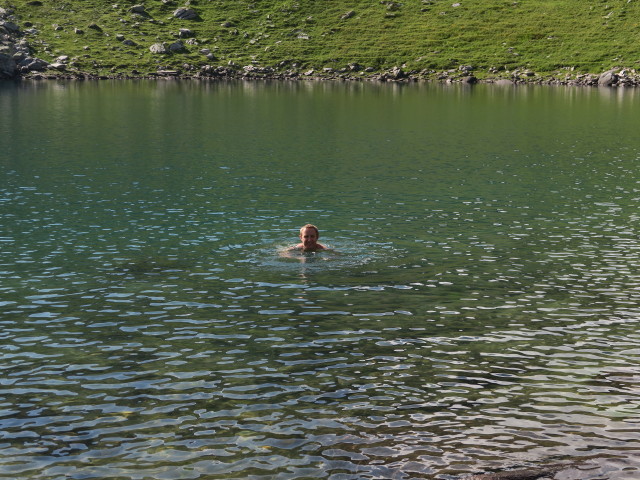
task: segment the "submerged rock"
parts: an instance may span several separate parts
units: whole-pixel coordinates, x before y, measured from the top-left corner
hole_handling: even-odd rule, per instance
[[[576,464],[557,464],[538,467],[534,467],[523,469],[511,470],[494,473],[475,475],[464,477],[460,480],[535,480],[552,477],[557,473],[562,471],[571,469]]]

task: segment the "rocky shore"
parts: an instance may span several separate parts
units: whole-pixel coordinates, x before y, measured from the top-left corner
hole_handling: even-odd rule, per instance
[[[401,82],[434,81],[444,83],[459,83],[463,84],[490,83],[507,85],[530,84],[621,87],[640,87],[640,74],[633,69],[618,68],[599,74],[575,74],[568,72],[562,76],[541,76],[527,69],[480,72],[470,64],[446,71],[422,70],[407,70],[400,65],[381,72],[352,62],[343,68],[305,69],[295,63],[284,61],[275,66],[239,65],[231,61],[222,66],[208,63],[198,65],[184,64],[181,69],[159,69],[154,72],[134,72],[126,73],[115,71],[108,75],[97,75],[78,69],[67,55],[60,55],[51,62],[34,56],[28,40],[31,35],[37,33],[28,25],[20,26],[16,17],[10,9],[0,8],[0,79],[129,79],[133,78],[204,79],[298,80],[302,79],[323,80]],[[155,44],[150,48],[160,54],[180,47],[181,41],[171,45]],[[189,15],[188,11],[180,11],[179,15]],[[206,60],[214,59],[213,55],[204,56]]]
[[[464,65],[452,70],[443,71],[425,70],[408,70],[399,66],[380,72],[353,62],[343,68],[303,69],[300,65],[284,60],[275,66],[238,65],[231,61],[223,65],[204,64],[198,65],[186,64],[180,69],[159,69],[154,72],[138,72],[124,73],[115,71],[108,75],[96,75],[76,68],[68,56],[60,55],[51,62],[34,56],[28,40],[34,32],[30,25],[20,26],[16,17],[11,10],[0,7],[0,79],[105,79],[154,78],[234,80],[238,79],[291,80],[309,79],[357,81],[404,82],[434,81],[444,83],[460,83],[464,84],[491,83],[507,85],[530,84],[621,87],[640,87],[640,74],[632,69],[618,68],[599,74],[583,74],[575,75],[570,72],[563,76],[541,76],[527,69],[518,69],[511,71],[497,71],[479,72],[471,65]],[[151,46],[161,53],[180,47],[180,41],[170,45],[159,44]],[[180,12],[185,15],[190,12]]]

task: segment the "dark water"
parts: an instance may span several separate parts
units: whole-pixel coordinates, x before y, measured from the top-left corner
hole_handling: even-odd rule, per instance
[[[455,479],[470,473],[576,460],[588,462],[580,479],[640,479],[640,244],[639,239],[640,94],[637,90],[368,85],[329,83],[215,83],[145,82],[0,84],[0,479]],[[297,228],[309,221],[321,227],[321,241],[336,251],[287,257],[280,251],[297,240]]]

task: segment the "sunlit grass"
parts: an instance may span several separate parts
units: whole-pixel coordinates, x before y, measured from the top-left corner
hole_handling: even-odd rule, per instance
[[[76,68],[98,74],[113,72],[153,72],[161,68],[182,69],[191,64],[195,70],[206,64],[225,65],[232,61],[239,65],[279,66],[320,69],[325,68],[342,69],[352,62],[379,70],[404,65],[408,69],[441,71],[471,64],[480,77],[488,71],[501,72],[516,69],[528,69],[543,76],[569,71],[598,73],[614,67],[635,68],[640,61],[637,45],[640,38],[640,7],[636,1],[618,0],[585,2],[581,0],[536,1],[488,0],[481,1],[425,0],[388,1],[308,0],[291,1],[239,0],[191,0],[188,5],[199,13],[199,19],[190,21],[175,19],[171,13],[181,4],[155,0],[144,3],[146,16],[131,12],[134,1],[109,2],[97,0],[39,2],[24,0],[0,0],[0,6],[13,6],[21,26],[30,25],[39,33],[27,35],[35,54],[49,61],[62,54],[71,57]],[[178,40],[181,27],[193,31],[193,38],[182,38],[187,51],[166,55],[153,55],[148,48],[159,41],[169,44]],[[207,58],[202,49],[208,49],[215,58]],[[133,46],[123,44],[122,38],[135,42]]]

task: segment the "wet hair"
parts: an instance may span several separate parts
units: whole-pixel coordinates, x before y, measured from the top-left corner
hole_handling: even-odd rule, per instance
[[[309,228],[311,228],[315,230],[317,238],[319,238],[319,231],[318,229],[315,225],[311,224],[307,224],[300,228],[300,235],[302,235],[303,230]]]

